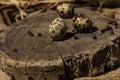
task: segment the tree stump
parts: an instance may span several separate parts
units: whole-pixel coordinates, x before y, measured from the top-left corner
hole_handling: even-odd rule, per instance
[[[90,17],[90,18],[93,22],[94,29],[89,33],[82,33],[74,34],[73,32],[72,19],[65,19],[68,29],[68,30],[64,39],[60,41],[52,41],[48,33],[48,27],[53,20],[58,17],[59,17],[58,13],[54,12],[54,11],[38,14],[35,15],[15,24],[11,25],[9,30],[6,30],[5,35],[2,40],[0,44],[1,56],[1,65],[2,70],[16,80],[71,80],[77,77],[90,76],[100,75],[118,67],[119,67],[120,63],[120,26],[119,22],[116,21],[112,19],[101,16],[100,15],[99,13],[86,9],[80,9],[76,8],[74,12],[80,14],[78,13],[84,14]]]

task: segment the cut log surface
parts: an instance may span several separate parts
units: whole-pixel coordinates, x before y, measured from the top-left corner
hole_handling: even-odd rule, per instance
[[[11,25],[9,30],[6,30],[4,39],[2,40],[0,44],[1,54],[1,60],[2,70],[12,77],[10,78],[14,78],[17,80],[61,80],[65,79],[69,80],[73,79],[77,77],[88,76],[92,76],[99,75],[103,73],[105,73],[115,68],[119,67],[120,63],[120,26],[119,22],[116,21],[102,16],[101,17],[99,13],[86,9],[79,9],[75,8],[75,13],[79,13],[84,14],[90,17],[91,21],[92,19],[94,30],[89,33],[84,33],[74,34],[73,32],[72,19],[65,19],[68,29],[68,30],[64,39],[60,41],[52,41],[48,33],[48,28],[50,24],[55,18],[59,17],[58,13],[54,12],[54,11],[38,14],[35,15],[15,24]]]

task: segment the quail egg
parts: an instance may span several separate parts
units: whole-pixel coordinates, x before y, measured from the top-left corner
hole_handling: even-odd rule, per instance
[[[62,3],[57,6],[57,11],[62,18],[68,18],[72,17],[74,13],[74,9],[72,5],[69,3]]]
[[[50,25],[49,28],[49,33],[52,39],[55,40],[59,40],[63,39],[66,33],[67,28],[66,25],[65,20],[61,18],[57,18],[54,20],[53,21]]]
[[[91,29],[93,24],[91,19],[87,16],[82,14],[76,14],[73,18],[72,24],[74,28],[76,31],[77,32],[88,32],[89,30],[90,29]]]

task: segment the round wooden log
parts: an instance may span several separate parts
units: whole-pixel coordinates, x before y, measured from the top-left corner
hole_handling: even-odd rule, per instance
[[[54,12],[50,12],[38,14],[28,18],[20,22],[11,25],[9,30],[6,30],[5,35],[2,40],[0,44],[1,54],[1,60],[2,70],[12,77],[16,79],[17,80],[48,80],[61,80],[65,79],[69,80],[73,79],[77,77],[88,76],[92,76],[101,74],[111,70],[119,66],[120,62],[120,58],[119,54],[120,48],[120,27],[119,22],[116,21],[102,16],[96,12],[86,9],[79,9],[75,8],[75,13],[80,13],[89,16],[90,18],[93,22],[93,29],[88,33],[84,33],[74,34],[73,32],[72,19],[65,19],[68,29],[68,30],[64,39],[60,41],[52,41],[48,33],[48,27],[53,20],[58,17],[59,17],[58,13]]]

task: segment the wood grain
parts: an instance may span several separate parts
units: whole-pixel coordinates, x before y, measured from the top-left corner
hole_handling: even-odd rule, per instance
[[[55,12],[53,11],[45,13],[35,15],[25,19],[22,21],[14,24],[10,26],[11,28],[5,33],[6,35],[3,42],[1,43],[0,48],[3,52],[4,56],[3,55],[4,59],[0,61],[4,61],[4,66],[6,67],[3,67],[5,72],[10,75],[15,76],[16,79],[19,80],[23,78],[26,80],[31,77],[35,79],[36,80],[46,80],[44,79],[51,80],[57,80],[62,79],[60,80],[66,79],[70,80],[76,78],[76,77],[89,76],[99,75],[106,72],[118,67],[119,65],[120,60],[119,53],[120,47],[119,49],[120,43],[120,27],[119,22],[115,21],[119,24],[115,25],[109,22],[114,21],[114,20],[109,18],[103,17],[98,13],[87,9],[75,9],[75,13],[79,13],[84,14],[90,17],[90,18],[93,22],[94,30],[90,33],[83,33],[75,34],[71,31],[73,30],[72,23],[72,19],[65,19],[68,29],[68,30],[65,37],[62,41],[58,41],[52,42],[50,37],[48,33],[48,27],[53,20],[60,16]],[[114,32],[114,34],[111,34],[111,28],[110,30],[106,30],[104,34],[103,32],[102,34],[101,29],[107,28],[105,27],[110,25]],[[97,37],[97,39],[93,39],[93,35]],[[73,37],[77,36],[78,38],[77,40]],[[40,32],[41,36],[37,36]]]

